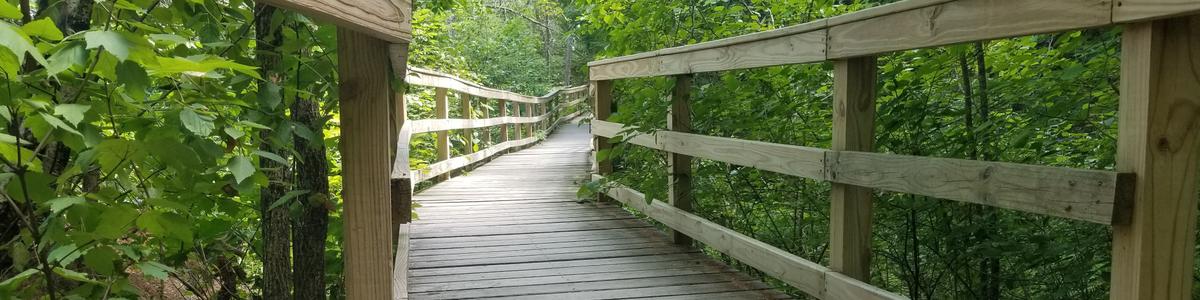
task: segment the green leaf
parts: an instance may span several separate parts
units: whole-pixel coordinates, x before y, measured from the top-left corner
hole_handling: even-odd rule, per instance
[[[111,206],[105,208],[100,221],[93,232],[98,239],[115,239],[123,236],[126,231],[138,215],[137,210],[123,206]]]
[[[179,115],[180,119],[184,126],[186,128],[190,131],[199,136],[208,136],[215,128],[215,126],[209,117],[199,115],[197,112],[190,108],[184,108]]]
[[[233,127],[224,127],[224,132],[230,137],[234,139],[239,139],[244,136],[245,136],[245,133]]]
[[[269,159],[280,163],[285,165],[289,163],[285,158],[274,153],[258,150],[254,150],[253,153],[261,157]]]
[[[141,270],[143,274],[162,280],[167,279],[168,275],[174,271],[174,269],[170,267],[157,262],[151,261],[143,262],[136,264],[137,268]]]
[[[48,262],[64,266],[70,264],[80,257],[82,253],[75,244],[67,244],[56,247],[48,253],[47,258]]]
[[[256,170],[251,161],[251,160],[243,156],[237,156],[231,159],[228,167],[231,173],[235,176],[236,182],[240,184],[244,180],[254,174]]]
[[[21,19],[22,15],[21,11],[16,7],[6,1],[0,1],[0,18],[17,19]]]
[[[37,36],[50,41],[58,41],[63,39],[64,37],[63,33],[59,30],[51,19],[47,18],[37,19],[21,26],[25,33],[31,36]]]
[[[133,47],[130,41],[118,32],[110,31],[90,31],[85,33],[85,38],[87,45],[87,49],[92,49],[101,48],[110,53],[121,61],[128,59]]]
[[[62,116],[73,125],[77,125],[84,119],[86,112],[90,109],[90,105],[76,104],[63,104],[55,106],[55,114]]]
[[[95,283],[100,283],[90,278],[87,275],[87,274],[75,271],[60,267],[54,268],[54,272],[61,277],[80,282]]]
[[[258,74],[255,67],[240,64],[218,57],[212,57],[198,56],[189,58],[175,57],[157,57],[157,64],[146,67],[152,74],[163,76],[178,74],[184,74],[199,77],[218,69],[227,69],[247,75],[256,79],[261,79]]]
[[[52,214],[57,214],[69,207],[76,204],[84,203],[87,201],[82,197],[73,196],[69,197],[63,197],[57,198],[44,203],[49,206]]]
[[[60,73],[72,67],[72,66],[81,65],[86,61],[86,51],[83,46],[73,42],[72,44],[61,49],[51,54],[46,67],[48,75],[52,76]]]
[[[272,210],[284,204],[297,197],[308,193],[310,190],[293,190],[288,192],[283,196],[278,199],[273,203],[269,206],[268,210]]]
[[[127,91],[132,98],[140,100],[146,97],[146,89],[150,86],[151,81],[145,70],[138,63],[131,61],[126,61],[117,65],[115,69],[118,81],[125,85]]]
[[[40,51],[34,45],[28,36],[21,29],[10,23],[4,22],[0,22],[0,46],[9,49],[16,57],[18,62],[23,64],[25,60],[26,54],[32,57],[40,64],[44,66],[48,64]]]
[[[45,113],[40,113],[41,117],[49,124],[54,127],[72,133],[76,135],[82,136],[82,134],[73,127],[62,120],[52,115]]]
[[[110,276],[116,274],[116,263],[119,257],[115,250],[106,246],[102,246],[91,249],[88,253],[84,255],[84,264],[92,270],[102,275]]]
[[[0,287],[8,288],[12,288],[16,286],[21,284],[24,280],[30,277],[35,274],[40,274],[40,269],[28,269],[14,276],[9,278],[2,282],[0,282]],[[1,0],[0,3],[4,3]]]

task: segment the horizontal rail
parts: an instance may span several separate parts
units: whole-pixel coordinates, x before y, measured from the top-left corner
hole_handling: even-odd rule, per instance
[[[1090,170],[1008,163],[847,151],[841,151],[666,131],[656,131],[649,133],[636,133],[623,137],[626,142],[659,150],[734,164],[789,175],[890,191],[908,193],[1110,225],[1128,223],[1134,176],[1110,171]],[[593,135],[611,138],[621,136],[622,124],[598,120],[592,120]]]
[[[535,123],[542,121],[549,117],[549,113],[540,116],[528,117],[497,117],[485,119],[429,119],[412,121],[411,133],[414,134],[438,131],[479,128],[503,125],[509,125]]]
[[[1192,0],[1144,0],[1122,1],[1116,6],[1112,0],[1014,0],[1004,1],[982,0],[908,0],[812,22],[724,39],[590,62],[590,80],[601,80],[683,74],[816,62],[946,45],[957,43],[1080,29],[1160,18],[1200,11],[1200,4]]]
[[[556,88],[546,95],[539,97],[524,95],[518,93],[490,88],[484,86],[478,83],[460,78],[456,76],[417,67],[410,67],[405,79],[407,83],[414,85],[448,89],[488,99],[503,100],[521,103],[546,103],[559,94],[575,93],[586,89],[586,85],[567,88]]]
[[[414,172],[412,182],[415,184],[469,165],[476,162],[481,161],[511,148],[524,146],[538,141],[538,137],[530,137],[522,139],[503,142],[473,153],[452,158],[436,163],[427,166]]]
[[[638,210],[647,216],[712,248],[803,291],[819,299],[906,299],[908,298],[879,289],[861,281],[837,274],[826,267],[765,243],[661,201],[647,200],[644,194],[623,186],[615,185],[607,188],[604,193],[612,198]],[[601,180],[603,176],[593,175],[593,180]]]
[[[315,0],[265,0],[260,3],[296,11],[313,18],[333,23],[339,27],[352,29],[391,43],[407,43],[412,40],[411,16],[412,0]]]

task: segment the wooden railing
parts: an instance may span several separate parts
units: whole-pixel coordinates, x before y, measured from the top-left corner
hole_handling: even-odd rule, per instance
[[[915,194],[1107,225],[1113,227],[1113,263],[1111,293],[1113,299],[1191,299],[1196,213],[1196,167],[1200,160],[1200,18],[1200,1],[1192,0],[908,0],[814,22],[715,41],[596,61],[589,64],[595,119],[592,126],[597,151],[611,148],[610,138],[667,152],[670,178],[667,202],[645,200],[644,194],[616,184],[603,193],[674,229],[677,242],[699,241],[815,297],[825,299],[901,299],[905,297],[868,285],[871,255],[872,197],[874,189]],[[877,54],[958,43],[1113,25],[1123,26],[1119,136],[1116,172],[1007,163],[873,153]],[[692,73],[719,71],[828,61],[835,64],[832,149],[824,149],[692,134],[688,99]],[[691,159],[702,158],[832,183],[830,221],[830,267],[825,267],[739,233],[691,213]],[[608,121],[613,105],[613,79],[675,75],[666,131],[638,132]],[[598,161],[596,180],[614,171],[611,161]]]

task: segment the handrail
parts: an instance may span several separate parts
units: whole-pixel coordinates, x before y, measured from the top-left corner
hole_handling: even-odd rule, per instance
[[[905,297],[866,284],[870,271],[871,202],[874,189],[915,194],[1108,225],[1114,228],[1112,296],[1124,299],[1186,298],[1191,292],[1190,276],[1195,216],[1196,169],[1188,167],[1200,163],[1195,142],[1182,145],[1170,137],[1196,136],[1200,130],[1188,117],[1177,116],[1180,107],[1200,107],[1200,63],[1196,33],[1200,31],[1200,0],[1008,0],[908,0],[808,23],[702,43],[589,62],[595,119],[591,123],[598,154],[616,141],[647,147],[668,153],[669,202],[652,201],[630,188],[610,184],[601,196],[618,200],[675,230],[677,242],[692,238],[816,297],[826,299],[901,299]],[[873,153],[877,55],[959,43],[1114,25],[1124,26],[1117,171],[1064,168],[1024,164]],[[834,61],[834,100],[832,148],[824,149],[695,134],[690,132],[689,93],[693,73]],[[690,162],[693,156],[832,183],[830,219],[830,268],[825,268],[692,214]],[[675,75],[667,130],[633,130],[606,120],[612,112],[614,79]],[[613,172],[612,162],[597,159],[598,180]]]
[[[1060,1],[1028,0],[996,1],[973,0],[907,0],[793,26],[707,42],[589,62],[591,80],[604,80],[731,70],[791,64],[809,63],[947,45],[956,43],[1071,30],[1141,21],[1200,11],[1200,4],[1181,0],[1176,4],[1157,4],[1155,0],[1120,0],[1121,5],[1113,5],[1114,1],[1080,0]]]
[[[455,76],[423,68],[410,66],[405,81],[410,84],[414,85],[439,88],[444,88],[488,99],[503,100],[524,103],[542,104],[547,102],[560,94],[578,93],[582,88],[586,88],[586,85],[568,88],[560,87],[551,90],[548,94],[538,97],[525,95],[513,92],[486,87],[478,83]]]

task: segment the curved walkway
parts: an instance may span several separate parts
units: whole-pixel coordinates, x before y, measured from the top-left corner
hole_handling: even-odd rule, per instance
[[[410,299],[469,299],[473,298],[514,299],[784,299],[785,295],[690,248],[673,245],[663,233],[614,204],[581,203],[576,201],[577,184],[589,176],[591,135],[586,125],[567,124],[561,127],[547,139],[534,147],[504,155],[466,174],[441,183],[414,196],[421,207],[416,210],[419,218],[411,224],[408,289]]]

